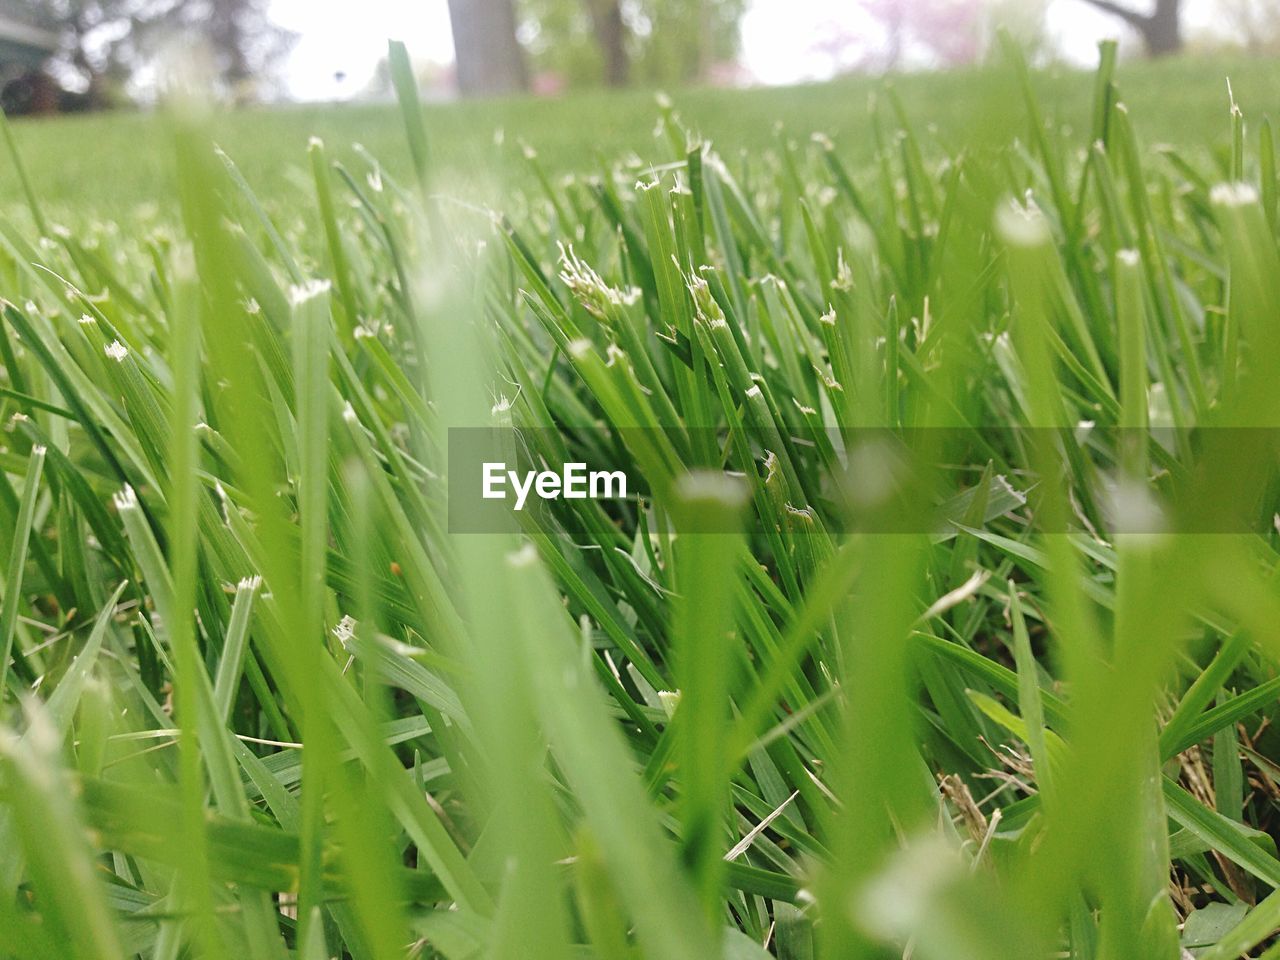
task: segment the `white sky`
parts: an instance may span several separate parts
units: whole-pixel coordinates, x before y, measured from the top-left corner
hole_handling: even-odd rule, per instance
[[[405,40],[415,60],[451,61],[452,46],[446,0],[272,0],[271,11],[276,22],[300,35],[283,73],[289,93],[300,100],[346,99],[361,93],[385,51],[387,37]],[[812,45],[833,21],[856,29],[857,17],[849,0],[752,0],[742,25],[742,60],[749,74],[763,84],[781,84],[825,78],[831,67],[812,56]],[[1049,17],[1050,31],[1068,58],[1082,63],[1091,62],[1097,38],[1122,35],[1123,25],[1075,0],[1052,0]],[[1199,0],[1201,8],[1212,0]],[[1198,5],[1192,3],[1193,19]]]

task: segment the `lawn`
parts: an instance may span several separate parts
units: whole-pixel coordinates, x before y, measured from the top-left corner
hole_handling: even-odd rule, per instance
[[[426,108],[439,180],[462,192],[495,202],[530,179],[520,158],[522,142],[536,148],[548,174],[594,174],[618,158],[632,154],[649,163],[665,156],[651,135],[656,116],[654,92],[586,93],[565,98],[437,105]],[[15,137],[47,204],[76,214],[128,218],[139,205],[169,207],[173,202],[172,155],[162,147],[166,135],[154,114],[135,113],[20,121],[14,124]],[[818,131],[831,137],[849,164],[865,165],[875,153],[867,101],[886,89],[880,81],[855,78],[806,87],[742,91],[689,90],[672,98],[689,125],[712,141],[726,158],[772,145],[779,126],[789,138],[802,140]],[[408,164],[399,117],[394,105],[304,106],[246,109],[213,118],[211,136],[234,158],[253,187],[268,199],[298,189],[298,160],[312,135],[322,137],[339,159],[351,159],[350,145],[359,143],[397,175],[407,173]],[[1271,62],[1260,60],[1135,63],[1121,67],[1120,76],[1144,142],[1176,144],[1196,156],[1225,145],[1228,129],[1224,119],[1229,77],[1239,98],[1259,115],[1280,106],[1280,81]],[[991,128],[1022,131],[1022,118],[1010,103],[1007,74],[972,71],[945,75],[907,75],[891,81],[907,113],[934,153],[952,152]],[[1048,115],[1078,131],[1088,128],[1091,80],[1086,72],[1057,70],[1035,77],[1037,92]],[[0,202],[9,210],[21,197],[15,177],[0,178]]]
[[[690,92],[661,107],[648,94],[422,108],[404,81],[398,106],[100,117],[14,124],[0,228],[0,955],[24,958],[437,958],[1088,960],[1280,958],[1280,793],[1277,473],[1280,427],[1280,183],[1274,137],[1262,118],[1280,81],[1265,63],[1112,67],[1110,48],[1097,75],[1033,76],[1010,49],[991,72],[746,93]],[[482,498],[483,464],[571,475],[576,464],[626,477],[628,490],[571,499],[538,482],[534,508]]]

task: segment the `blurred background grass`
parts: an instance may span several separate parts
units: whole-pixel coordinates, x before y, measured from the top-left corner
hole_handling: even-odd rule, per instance
[[[528,186],[528,169],[520,160],[520,142],[531,145],[550,174],[598,174],[611,160],[632,152],[643,161],[654,160],[654,90],[582,91],[556,99],[505,98],[424,106],[439,180],[454,192],[497,204],[504,192]],[[16,140],[44,202],[63,215],[119,219],[131,215],[139,205],[174,205],[172,158],[160,146],[164,133],[159,120],[147,111],[20,120],[13,125]],[[796,87],[735,90],[704,88],[679,91],[673,98],[687,124],[714,142],[726,158],[761,149],[781,126],[789,138],[803,139],[816,131],[831,136],[845,161],[862,166],[875,154],[867,99],[887,87],[882,79],[864,76]],[[352,104],[336,109],[328,105],[261,106],[214,114],[210,132],[268,203],[310,187],[295,161],[313,135],[324,139],[337,159],[352,159],[352,144],[361,144],[396,176],[408,175],[398,109],[389,104]],[[1229,79],[1239,100],[1264,113],[1268,104],[1280,105],[1280,71],[1269,59],[1213,58],[1140,61],[1124,65],[1117,73],[1145,143],[1175,145],[1203,162],[1209,152],[1225,163]],[[1003,111],[1013,123],[1007,75],[977,69],[901,75],[890,82],[927,145],[932,136],[948,149],[965,142],[983,110]],[[1093,78],[1088,72],[1059,68],[1035,74],[1036,91],[1049,117],[1077,131],[1087,127]],[[12,209],[22,194],[16,177],[0,177],[0,203]]]

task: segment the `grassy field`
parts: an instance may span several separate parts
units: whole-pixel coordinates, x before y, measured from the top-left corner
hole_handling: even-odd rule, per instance
[[[1260,117],[1277,80],[1262,64],[1233,65],[1234,113],[1217,67],[1177,63],[1083,76],[1033,77],[1012,50],[991,74],[903,79],[867,113],[868,85],[677,97],[677,110],[632,97],[421,109],[406,82],[398,109],[141,116],[15,124],[0,236],[0,957],[442,958],[1080,960],[1280,959],[1280,795],[1277,471],[1280,425],[1280,193],[1274,136]],[[556,469],[572,461],[626,473],[629,497],[548,501],[483,535],[454,508],[486,456]],[[543,166],[518,159],[518,139],[537,144]]]
[[[650,163],[664,156],[650,134],[656,115],[653,92],[579,94],[562,100],[526,100],[427,106],[438,180],[463,193],[479,193],[492,202],[528,182],[519,144],[536,148],[549,174],[594,174],[629,152]],[[154,114],[139,113],[22,121],[14,125],[15,137],[46,203],[69,214],[129,218],[139,205],[170,207],[174,204],[172,156],[162,147],[166,134]],[[788,137],[802,140],[817,131],[832,137],[846,162],[860,167],[874,156],[868,100],[886,89],[878,80],[851,79],[809,87],[744,91],[693,90],[675,95],[676,104],[691,128],[707,136],[727,159],[771,145],[780,124]],[[358,105],[341,108],[302,106],[245,110],[213,118],[210,135],[234,158],[253,187],[267,200],[298,189],[297,160],[313,135],[325,139],[338,159],[351,160],[351,144],[361,144],[398,176],[410,169],[395,106]],[[1228,77],[1241,101],[1262,112],[1280,103],[1280,78],[1269,60],[1135,62],[1119,72],[1145,142],[1172,144],[1199,156],[1225,144]],[[901,76],[891,83],[923,139],[941,153],[952,153],[974,137],[974,127],[1023,131],[1010,99],[1007,72]],[[1084,72],[1057,71],[1036,76],[1036,91],[1048,116],[1079,131],[1088,128],[1092,79]],[[22,198],[15,178],[0,178],[0,203],[11,208]]]

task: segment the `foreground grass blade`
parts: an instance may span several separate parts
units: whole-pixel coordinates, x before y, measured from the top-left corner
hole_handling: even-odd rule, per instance
[[[0,691],[6,689],[10,663],[15,651],[15,633],[22,596],[22,586],[28,549],[46,450],[37,445],[32,450],[24,483],[22,496],[12,534],[0,615]]]
[[[40,706],[32,706],[27,734],[20,738],[7,729],[0,734],[0,764],[4,771],[6,809],[10,810],[27,859],[33,887],[41,902],[41,912],[50,926],[49,935],[68,956],[106,960],[125,957],[94,860],[87,831],[65,779],[58,753],[59,739]]]

